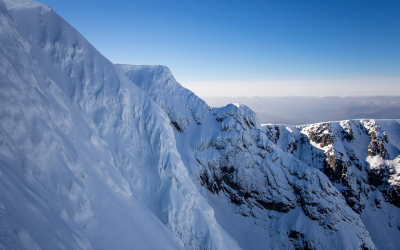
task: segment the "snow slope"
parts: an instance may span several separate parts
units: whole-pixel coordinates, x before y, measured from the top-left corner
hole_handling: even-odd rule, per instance
[[[238,245],[216,222],[212,209],[191,181],[176,149],[173,131],[168,117],[146,94],[119,71],[78,33],[49,7],[29,0],[0,0],[1,14],[1,67],[0,106],[1,110],[0,129],[0,199],[1,237],[0,244],[1,248],[86,249],[126,249],[134,247],[140,249],[176,249],[183,248],[235,249]]]

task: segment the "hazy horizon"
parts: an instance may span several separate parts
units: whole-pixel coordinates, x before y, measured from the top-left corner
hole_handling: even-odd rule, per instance
[[[238,102],[249,107],[256,113],[263,124],[278,124],[299,125],[323,122],[356,119],[400,119],[400,96],[349,96],[345,97],[335,96],[314,97],[297,96],[253,97],[238,96],[234,97],[201,97],[209,105],[213,107],[224,106],[230,103]]]
[[[205,96],[289,96],[396,96],[400,91],[400,77],[388,77],[384,78],[366,78],[344,79],[299,80],[283,80],[269,81],[271,80],[256,81],[230,82],[226,81],[216,82],[197,82],[189,83],[181,82],[182,85],[190,90],[200,97]],[[179,82],[179,74],[177,77]]]

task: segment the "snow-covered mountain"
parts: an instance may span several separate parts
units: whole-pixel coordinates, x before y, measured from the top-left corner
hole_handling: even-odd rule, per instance
[[[202,108],[206,114],[198,122],[186,127],[181,125],[180,121],[185,121],[191,118],[193,110],[189,107],[202,107],[204,101],[193,97],[189,91],[181,87],[179,91],[171,91],[169,88],[178,86],[168,69],[162,66],[139,66],[117,65],[132,81],[143,80],[139,84],[159,106],[164,108],[166,114],[171,110],[181,110],[179,119],[175,116],[169,117],[174,125],[178,151],[193,180],[203,195],[208,198],[217,215],[217,220],[238,242],[240,246],[247,249],[290,248],[310,248],[315,249],[336,247],[353,249],[358,247],[375,248],[360,218],[346,203],[345,199],[324,174],[307,165],[289,153],[276,146],[265,133],[254,112],[241,104],[232,104],[222,108]],[[184,105],[175,101],[176,97],[167,94],[178,92],[180,97],[191,96]],[[186,111],[188,115],[186,119],[182,118]]]
[[[72,27],[47,6],[30,0],[0,0],[0,246],[5,249],[132,249],[376,249],[396,249],[398,241],[395,236],[400,225],[398,188],[399,120],[367,121],[349,121],[303,126],[261,125],[254,112],[242,104],[233,104],[220,108],[213,108],[177,82],[166,66],[114,65],[105,58]]]
[[[398,237],[400,226],[399,206],[400,208],[400,120],[348,120],[347,121],[323,123],[300,126],[270,125],[263,126],[263,131],[275,145],[299,159],[308,165],[318,169],[326,174],[334,185],[344,196],[349,207],[360,215],[375,244],[381,249],[396,249],[400,242]]]

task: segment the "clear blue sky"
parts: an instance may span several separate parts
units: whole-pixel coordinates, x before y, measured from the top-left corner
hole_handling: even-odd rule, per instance
[[[118,1],[102,0],[41,0],[52,7],[104,55],[114,63],[147,64],[162,64],[168,66],[181,84],[201,95],[243,95],[311,95],[374,95],[374,89],[380,90],[379,94],[390,95],[400,93],[400,1],[371,0],[293,0],[259,1],[213,0],[166,0],[162,1],[146,0],[122,0]],[[341,91],[333,86],[343,84]]]

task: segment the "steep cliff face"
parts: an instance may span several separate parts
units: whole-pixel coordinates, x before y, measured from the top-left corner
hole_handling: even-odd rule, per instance
[[[400,223],[397,213],[400,201],[399,192],[399,185],[400,157],[399,153],[400,143],[400,125],[398,120],[349,120],[347,121],[313,124],[302,126],[268,125],[263,126],[263,131],[278,147],[295,156],[303,162],[322,171],[342,194],[345,198],[348,205],[356,212],[361,214],[374,241],[381,248],[394,248],[399,242],[395,236],[398,232]],[[375,229],[380,227],[380,231]]]
[[[176,148],[173,131],[168,117],[151,99],[93,47],[75,30],[49,7],[29,0],[0,0],[1,16],[1,48],[0,148],[0,186],[1,246],[6,249],[39,247],[46,249],[68,248],[73,249],[126,249],[134,247],[141,249],[173,249],[186,248],[233,249],[238,248],[237,244],[216,222],[213,210],[200,194],[191,180]]]

